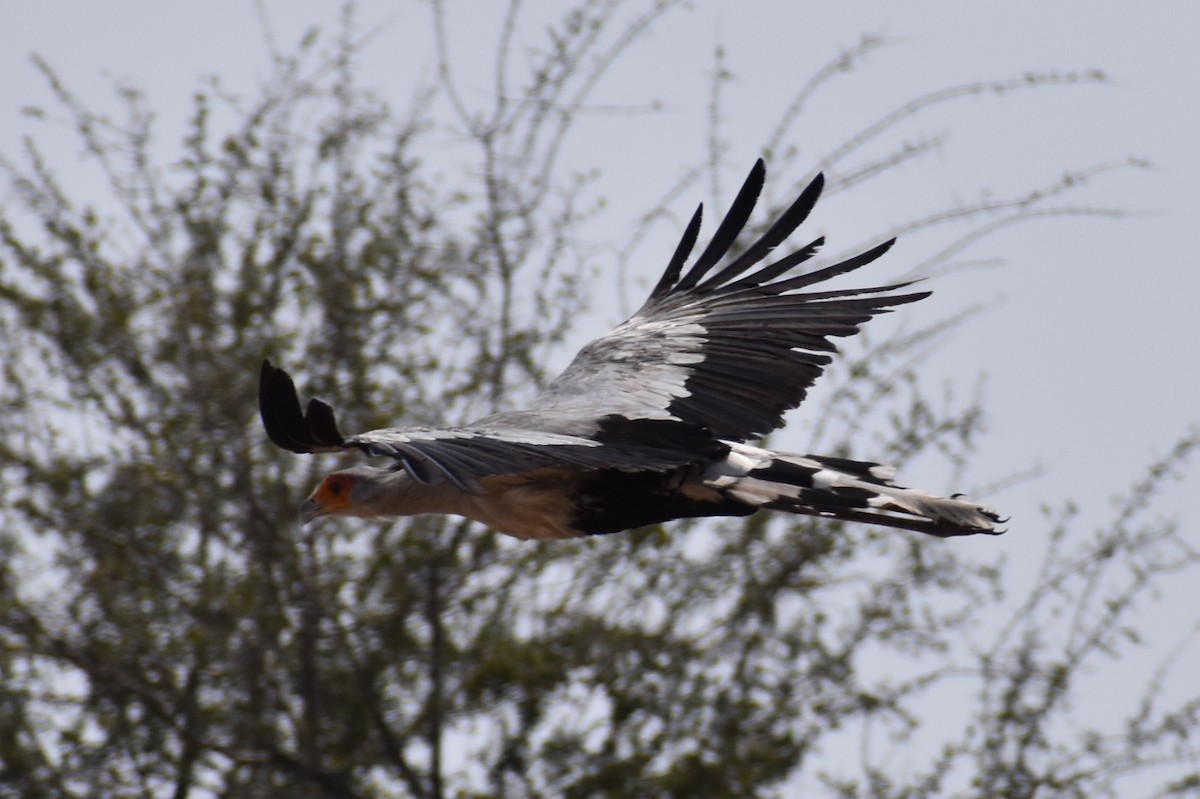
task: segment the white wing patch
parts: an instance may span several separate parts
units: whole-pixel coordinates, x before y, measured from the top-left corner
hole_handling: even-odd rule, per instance
[[[383,428],[354,436],[346,441],[351,444],[361,444],[386,448],[397,444],[436,441],[483,439],[496,442],[534,446],[569,446],[600,447],[601,443],[589,438],[550,432],[530,430],[501,430],[482,428]]]
[[[693,366],[705,362],[706,328],[698,321],[703,314],[692,313],[682,316],[657,319],[636,315],[606,335],[585,347],[572,363],[534,402],[534,410],[573,410],[594,415],[598,409],[635,418],[680,420],[668,410],[674,400],[690,397],[691,393],[686,384],[693,372]]]

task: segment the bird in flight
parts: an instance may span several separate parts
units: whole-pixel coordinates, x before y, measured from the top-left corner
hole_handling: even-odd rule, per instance
[[[586,345],[525,410],[496,413],[463,427],[395,427],[342,436],[331,407],[317,398],[302,406],[291,376],[267,360],[262,364],[259,399],[263,425],[274,444],[298,454],[356,450],[384,460],[382,465],[359,464],[327,475],[300,507],[304,523],[323,516],[390,517],[427,513],[458,514],[521,539],[556,539],[611,533],[680,518],[748,515],[764,509],[903,528],[943,537],[999,532],[997,511],[955,496],[948,498],[894,484],[892,467],[842,458],[769,450],[751,442],[783,424],[783,413],[799,405],[836,350],[830,338],[851,336],[872,316],[928,296],[929,292],[901,293],[909,284],[829,291],[818,284],[871,263],[892,247],[893,239],[839,263],[796,276],[788,273],[817,253],[823,238],[765,265],[764,260],[809,216],[824,181],[819,174],[759,239],[738,254],[729,253],[761,193],[766,167],[757,161],[706,249],[683,271],[699,235],[702,206],[696,210],[664,272],[641,309],[617,328]]]

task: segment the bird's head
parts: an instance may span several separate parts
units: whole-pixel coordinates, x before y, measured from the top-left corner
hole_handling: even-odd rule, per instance
[[[334,515],[368,517],[381,515],[376,503],[381,476],[386,471],[363,465],[328,474],[302,504],[300,510],[302,522],[306,524],[319,517]]]

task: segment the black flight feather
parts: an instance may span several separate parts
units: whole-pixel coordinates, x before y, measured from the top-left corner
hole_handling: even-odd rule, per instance
[[[658,299],[670,292],[679,276],[683,265],[693,249],[697,240],[701,226],[703,211],[703,204],[699,204],[686,228],[668,265],[659,281],[651,292],[648,303]]]
[[[261,368],[259,392],[260,415],[269,437],[274,443],[284,449],[298,453],[312,453],[316,447],[308,428],[293,381],[286,372],[273,366],[268,360],[264,360]]]
[[[734,292],[759,286],[781,275],[789,270],[813,257],[825,243],[824,237],[819,237],[811,243],[791,254],[785,258],[764,267],[740,280],[723,287],[724,292]]]
[[[322,447],[344,447],[344,439],[338,430],[333,410],[329,405],[313,397],[308,403],[305,418],[306,425],[313,441]]]
[[[802,275],[774,283],[768,287],[772,292],[777,294],[805,287],[857,269],[876,260],[889,250],[895,244],[896,239],[892,238],[860,254],[833,265]],[[785,261],[794,256],[789,256]]]
[[[823,174],[818,174],[791,205],[753,245],[715,275],[697,286],[696,290],[700,292],[712,290],[740,275],[764,259],[771,251],[785,240],[809,216],[821,193],[824,183]],[[794,263],[799,263],[802,258]]]
[[[709,244],[689,271],[675,287],[675,293],[682,292],[695,286],[704,276],[728,251],[747,222],[760,194],[765,181],[765,164],[760,157],[750,172]]]

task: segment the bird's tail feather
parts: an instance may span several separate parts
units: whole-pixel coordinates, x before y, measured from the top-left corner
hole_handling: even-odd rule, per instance
[[[956,497],[941,497],[925,491],[894,485],[894,468],[877,464],[830,457],[782,453],[742,444],[732,444],[729,456],[710,470],[704,481],[726,495],[753,506],[796,513],[897,527],[944,537],[983,533],[998,534],[1004,532],[996,526],[1004,521],[993,508]]]

